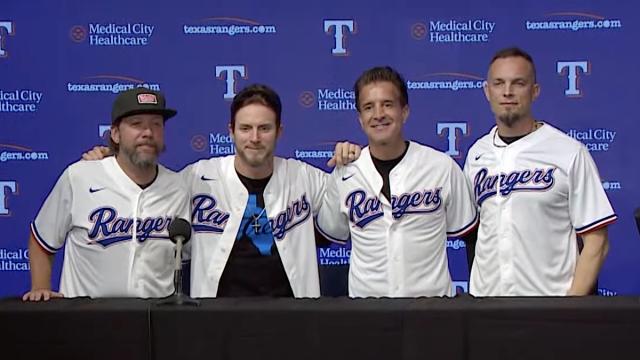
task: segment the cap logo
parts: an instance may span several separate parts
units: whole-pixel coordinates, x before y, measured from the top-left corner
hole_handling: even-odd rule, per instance
[[[146,93],[144,94],[139,94],[137,95],[137,99],[139,104],[158,104],[157,98],[155,94],[152,94]]]

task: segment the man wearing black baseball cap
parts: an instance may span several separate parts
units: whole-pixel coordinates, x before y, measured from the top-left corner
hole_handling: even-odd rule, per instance
[[[189,218],[189,201],[186,188],[180,176],[157,163],[159,153],[164,149],[164,121],[176,115],[176,111],[166,107],[166,101],[161,93],[143,88],[137,88],[120,93],[113,104],[110,143],[115,156],[98,161],[80,161],[71,165],[64,171],[42,206],[31,226],[29,245],[32,286],[22,299],[31,301],[48,300],[53,297],[165,297],[173,292],[173,266],[175,246],[168,238],[168,226],[175,217]],[[66,244],[59,293],[52,290],[50,280],[54,254]]]
[[[110,147],[122,169],[137,183],[143,186],[152,182],[157,174],[155,167],[159,153],[165,150],[164,139],[164,122],[177,114],[176,110],[166,108],[166,101],[162,93],[144,88],[135,88],[121,93],[115,100],[112,110],[112,121],[110,139]]]

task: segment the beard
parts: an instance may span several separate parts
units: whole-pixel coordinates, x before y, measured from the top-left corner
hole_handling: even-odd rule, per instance
[[[512,127],[519,121],[523,118],[521,114],[513,112],[508,112],[498,116],[498,120],[508,127]]]
[[[159,154],[165,150],[167,146],[163,146],[162,149],[158,149],[157,144],[153,143],[145,143],[139,144],[133,147],[129,147],[121,146],[119,151],[121,155],[125,156],[133,165],[140,169],[148,169],[156,166]],[[137,147],[144,145],[153,147],[155,151],[151,154],[147,153],[142,153],[137,151]]]
[[[250,167],[260,167],[265,165],[269,161],[273,161],[272,159],[273,155],[273,151],[268,152],[264,147],[260,153],[256,153],[250,149],[250,151],[255,153],[250,155],[248,151],[244,149],[240,150],[241,149],[236,148],[236,156],[243,160],[241,161]]]

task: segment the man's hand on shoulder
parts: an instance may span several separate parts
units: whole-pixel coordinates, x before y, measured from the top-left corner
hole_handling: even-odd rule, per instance
[[[95,146],[94,148],[82,154],[82,160],[100,160],[106,157],[113,155],[109,147],[103,146]]]
[[[326,164],[331,167],[338,166],[342,166],[350,163],[356,160],[360,157],[361,152],[361,148],[359,145],[351,143],[346,141],[344,142],[338,142],[335,147],[334,156]]]

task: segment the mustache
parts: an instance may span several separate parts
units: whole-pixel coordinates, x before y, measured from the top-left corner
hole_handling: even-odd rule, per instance
[[[148,146],[152,147],[156,149],[158,149],[158,144],[157,144],[153,142],[142,142],[137,144],[136,143],[136,147],[144,146]]]

